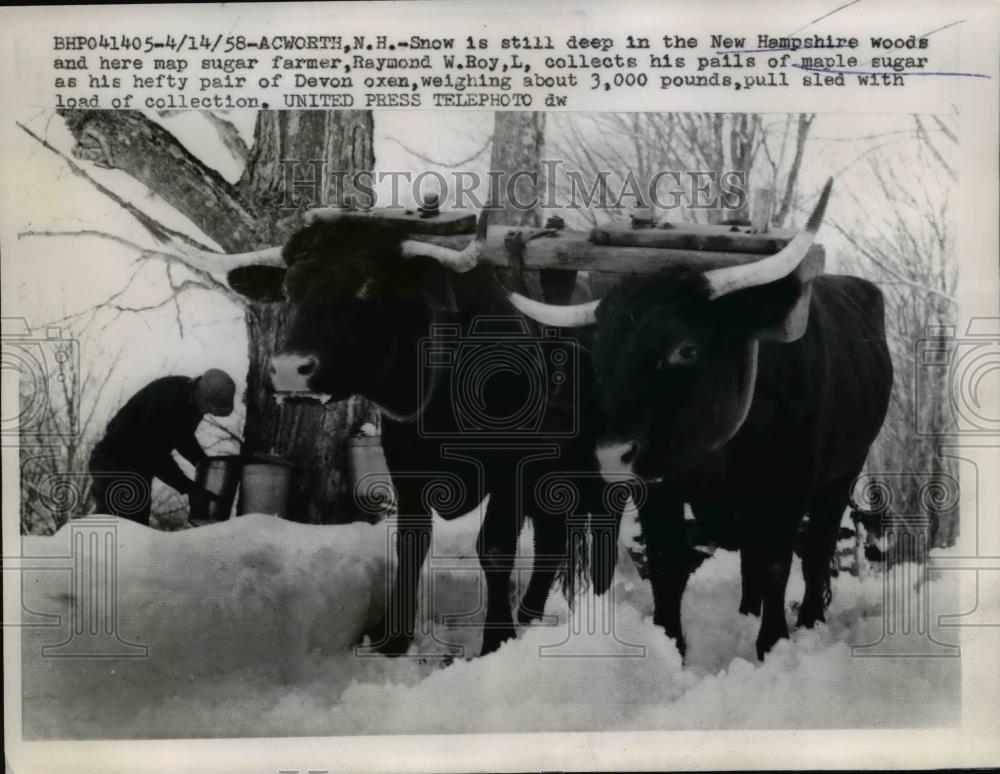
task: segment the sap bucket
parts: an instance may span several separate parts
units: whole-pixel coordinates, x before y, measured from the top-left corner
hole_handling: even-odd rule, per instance
[[[215,494],[218,499],[208,501],[205,508],[191,509],[190,521],[200,523],[221,521],[229,518],[239,483],[242,463],[239,455],[207,457],[197,468],[195,480],[196,485]]]
[[[351,496],[356,507],[370,521],[378,521],[390,514],[395,504],[395,495],[390,474],[383,449],[377,436],[359,435],[348,440]]]
[[[242,475],[242,513],[261,513],[273,515],[283,518],[287,518],[292,469],[292,463],[284,458],[273,456],[254,456],[244,460]]]

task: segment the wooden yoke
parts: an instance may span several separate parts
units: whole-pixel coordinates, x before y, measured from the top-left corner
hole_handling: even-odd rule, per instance
[[[767,205],[755,208],[754,219],[757,226],[688,224],[644,225],[615,224],[598,227],[586,232],[557,228],[540,229],[524,227],[490,226],[480,263],[512,271],[514,277],[528,275],[554,277],[552,269],[571,277],[578,271],[589,271],[595,297],[599,297],[625,276],[651,274],[671,265],[695,265],[706,270],[751,262],[780,251],[795,235],[796,231],[785,229],[760,230],[761,225],[766,226],[770,209]],[[406,229],[412,239],[460,250],[471,241],[476,221],[475,215],[469,212],[377,209],[361,211],[332,208],[310,211],[310,217],[320,219],[348,218],[381,220]],[[825,254],[821,245],[813,244],[797,273],[805,284],[824,269]],[[802,327],[806,319],[799,319],[809,306],[805,303],[800,314],[788,323]],[[754,201],[765,203],[770,197],[760,195]]]

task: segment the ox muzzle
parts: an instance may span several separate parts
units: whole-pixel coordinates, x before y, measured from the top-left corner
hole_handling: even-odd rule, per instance
[[[330,396],[317,393],[310,386],[311,379],[319,369],[319,358],[314,354],[293,352],[272,355],[269,372],[270,382],[279,403],[288,398],[298,398],[318,401],[325,403],[330,400]]]
[[[612,483],[635,479],[634,463],[639,450],[639,444],[633,440],[613,443],[599,444],[596,450],[596,455],[601,475],[605,481]]]

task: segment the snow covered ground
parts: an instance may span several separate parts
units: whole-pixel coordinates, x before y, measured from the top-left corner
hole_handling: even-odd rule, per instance
[[[960,706],[960,661],[956,658],[857,658],[850,647],[878,641],[883,630],[883,576],[838,578],[826,626],[794,633],[759,664],[753,654],[758,620],[739,616],[739,555],[720,550],[692,576],[682,609],[690,656],[683,666],[673,643],[651,621],[652,595],[623,550],[614,587],[603,601],[584,595],[571,614],[560,592],[552,592],[548,612],[558,616],[558,625],[530,628],[490,657],[442,661],[434,656],[459,644],[469,656],[479,651],[480,577],[475,552],[477,512],[450,522],[436,521],[434,555],[424,573],[433,577],[433,611],[422,605],[419,619],[428,623],[408,658],[361,657],[352,647],[384,607],[387,535],[385,525],[309,526],[258,515],[182,532],[162,533],[124,521],[117,525],[118,629],[121,639],[149,646],[147,658],[51,658],[40,650],[69,639],[68,599],[82,590],[71,588],[69,571],[28,571],[23,576],[25,609],[63,616],[61,626],[23,628],[24,739],[213,737],[522,731],[783,728],[904,727],[956,724]],[[919,586],[929,597],[931,616],[961,610],[954,572]],[[52,537],[24,539],[26,556],[68,556],[72,526]],[[797,565],[787,593],[790,605],[801,599],[802,585]],[[955,643],[955,633],[931,628],[937,641]],[[602,632],[601,623],[611,620],[614,636]],[[463,614],[465,626],[445,618]],[[521,550],[531,553],[527,534]]]

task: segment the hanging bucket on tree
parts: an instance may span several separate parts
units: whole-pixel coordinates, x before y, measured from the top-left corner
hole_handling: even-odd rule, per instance
[[[363,434],[349,439],[347,445],[350,476],[351,497],[358,509],[373,521],[381,520],[392,512],[396,504],[396,499],[391,477],[379,436]]]
[[[221,456],[209,457],[198,465],[195,478],[196,485],[216,495],[218,499],[208,501],[206,508],[191,509],[190,517],[191,522],[215,522],[229,519],[240,479],[242,461],[240,455],[225,455]]]
[[[283,518],[287,518],[291,478],[293,468],[290,461],[276,456],[255,456],[245,459],[242,472],[242,498],[241,509],[243,513],[261,513],[273,515]]]

